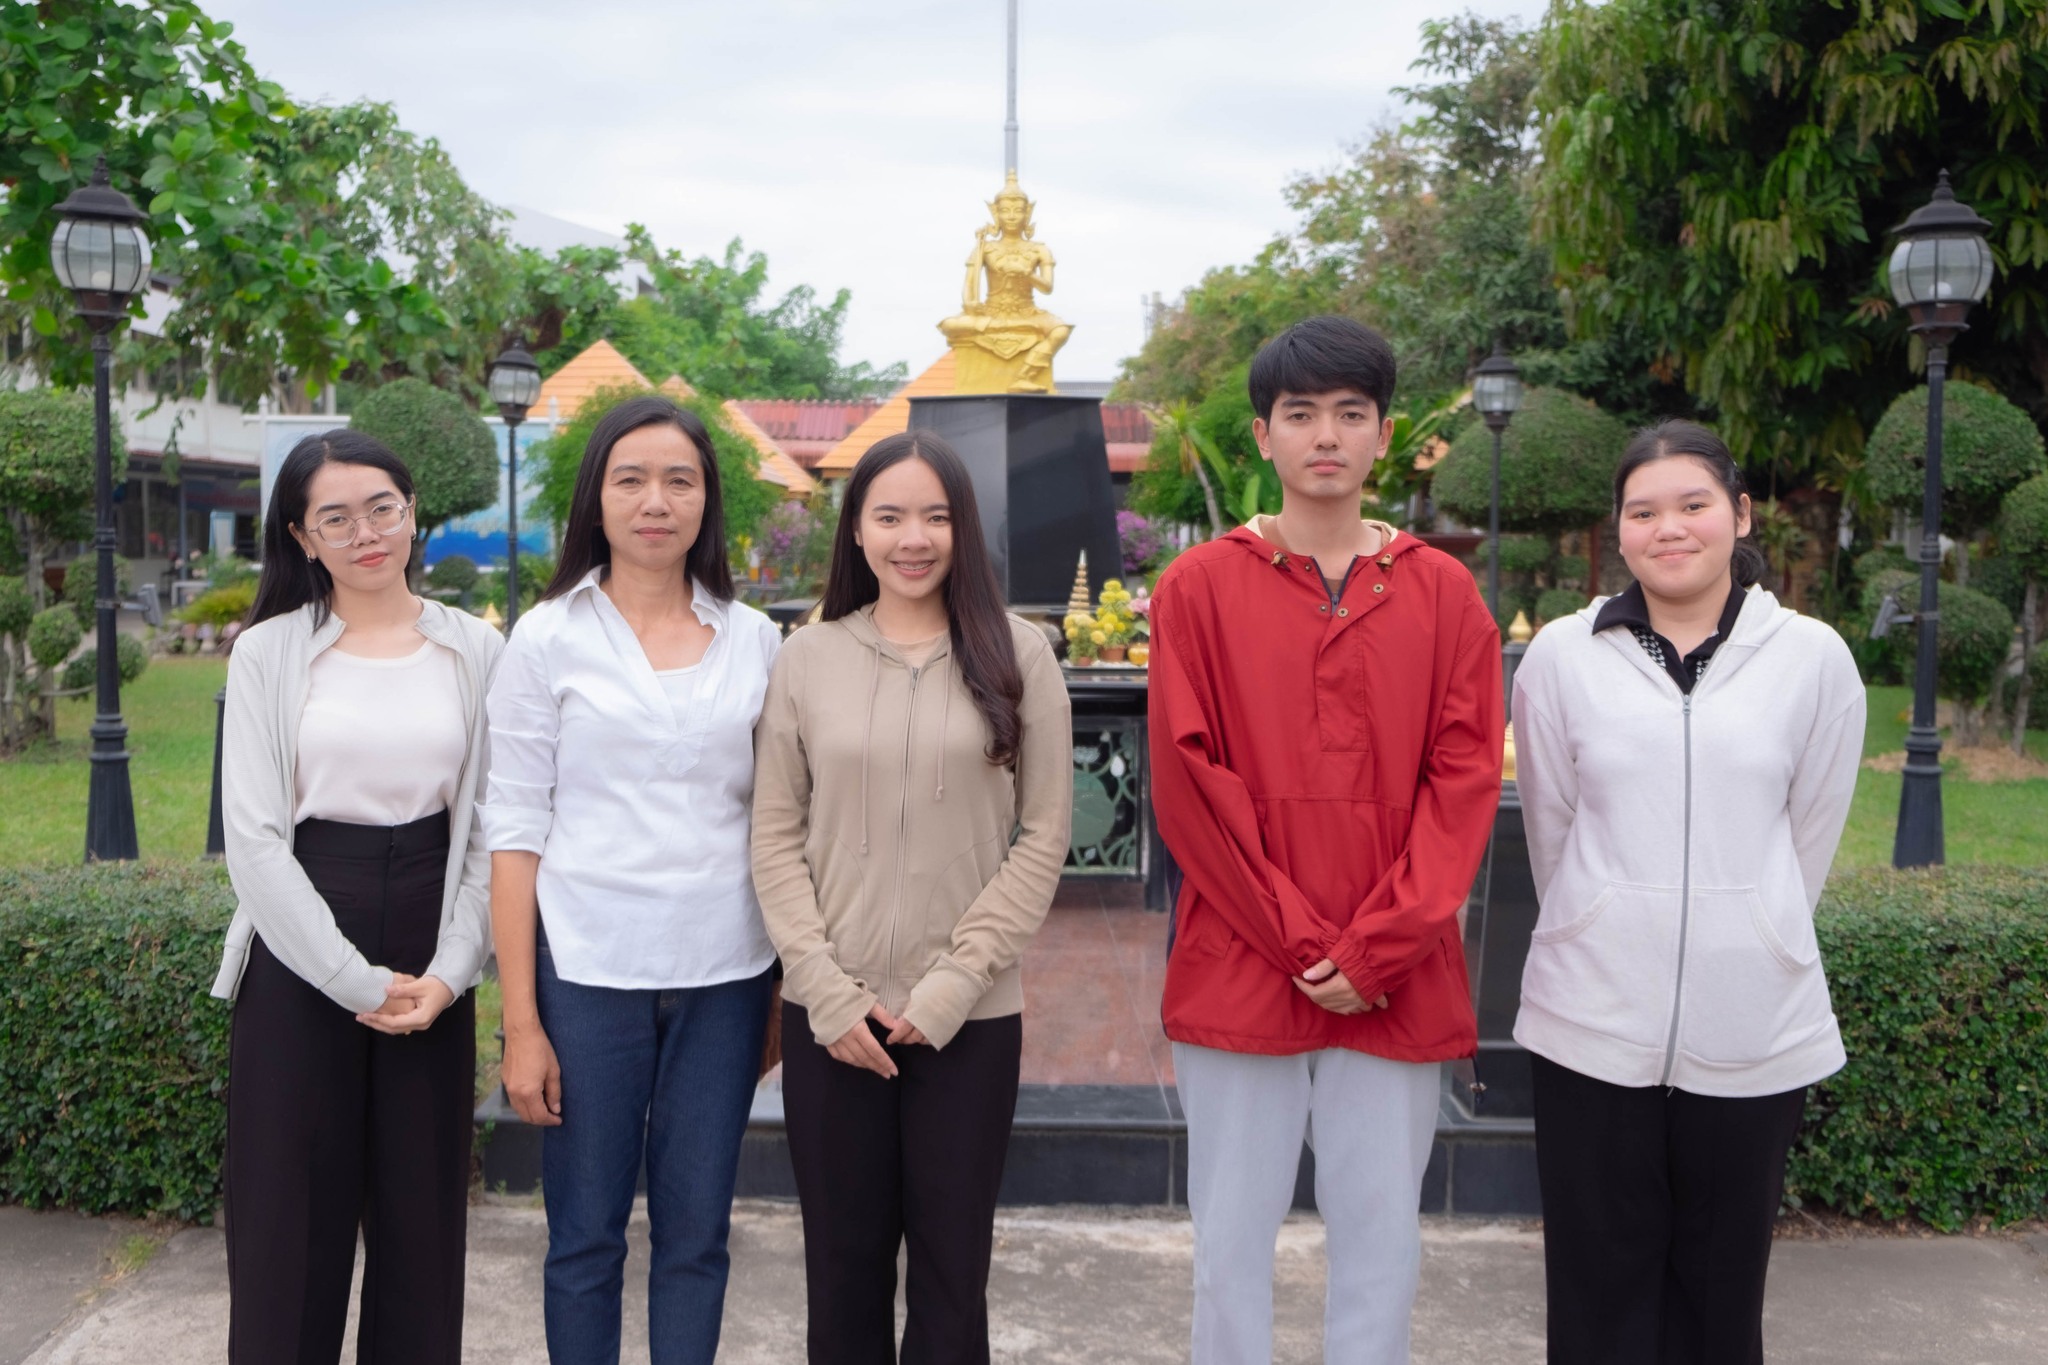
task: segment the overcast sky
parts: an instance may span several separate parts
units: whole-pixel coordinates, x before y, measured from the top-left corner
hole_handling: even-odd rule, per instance
[[[302,101],[388,100],[409,129],[439,138],[479,193],[614,233],[641,221],[664,247],[715,254],[735,235],[770,258],[773,288],[852,289],[843,359],[925,366],[944,350],[935,322],[958,309],[962,264],[1003,173],[1004,0],[578,0],[210,0],[208,12],[233,23],[256,68]],[[1450,0],[1423,8],[1379,0],[1021,0],[1021,184],[1038,202],[1038,235],[1058,256],[1057,289],[1045,304],[1075,326],[1055,369],[1065,380],[1108,379],[1142,341],[1141,295],[1176,295],[1212,267],[1246,261],[1291,219],[1280,192],[1293,175],[1335,163],[1345,145],[1401,110],[1390,88],[1411,82],[1421,18],[1462,8],[1536,21],[1542,0]]]

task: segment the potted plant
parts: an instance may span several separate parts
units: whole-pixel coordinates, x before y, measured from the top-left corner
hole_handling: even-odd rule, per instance
[[[1125,661],[1128,646],[1136,635],[1139,621],[1132,607],[1132,596],[1118,579],[1107,579],[1104,584],[1095,616],[1101,638],[1099,642],[1101,658],[1106,662],[1121,663]]]
[[[1093,666],[1107,637],[1093,615],[1088,613],[1069,613],[1064,620],[1064,629],[1068,642],[1068,662],[1075,666]]]

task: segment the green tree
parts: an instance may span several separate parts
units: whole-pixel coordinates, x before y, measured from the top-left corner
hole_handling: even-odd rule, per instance
[[[1968,584],[1968,544],[1998,517],[2004,496],[2023,481],[2048,469],[2048,452],[2041,433],[2027,414],[1996,393],[1975,384],[1951,384],[1944,389],[1941,530],[1957,540],[1957,582]],[[1886,506],[1918,510],[1923,500],[1928,392],[1924,385],[1910,388],[1894,401],[1872,431],[1865,453],[1865,470],[1871,494]]]
[[[1543,27],[1537,95],[1542,160],[1535,187],[1535,233],[1552,248],[1579,336],[1637,328],[1660,369],[1680,379],[1744,461],[1801,474],[1834,456],[1855,455],[1892,397],[1912,385],[1909,336],[1885,286],[1886,232],[1927,200],[1940,168],[1953,170],[1957,193],[1991,221],[2000,268],[1993,295],[1954,350],[1955,364],[1987,374],[2039,415],[2048,380],[2048,134],[2048,0],[1885,0],[1817,5],[1798,0],[1559,0]]]
[[[2020,617],[2022,660],[2031,662],[2039,651],[2043,580],[2048,580],[2048,474],[2037,474],[2012,490],[2005,496],[2000,521],[2000,540],[2003,553],[2017,564],[2025,574],[2025,595]],[[2015,754],[2023,754],[2036,669],[2030,666],[2021,669],[2016,698],[2012,711],[2012,744]]]
[[[661,394],[697,415],[710,434],[720,478],[729,548],[737,561],[739,541],[755,536],[768,512],[781,500],[782,489],[759,478],[759,457],[751,442],[731,428],[718,401],[701,395],[683,400]],[[623,401],[659,391],[630,384],[600,389],[585,399],[572,419],[532,449],[538,475],[531,505],[537,514],[548,518],[559,532],[571,509],[577,475],[599,419]]]
[[[763,252],[748,253],[736,237],[720,257],[687,258],[675,250],[662,251],[643,227],[629,226],[629,254],[647,265],[653,277],[654,292],[616,305],[606,325],[608,337],[643,373],[654,376],[681,375],[699,390],[721,397],[748,396],[851,398],[892,391],[908,377],[901,362],[878,371],[863,362],[843,367],[837,359],[851,292],[843,289],[822,307],[810,286],[797,286],[772,303],[766,297],[768,262]]]
[[[1533,533],[1537,548],[1511,556],[1509,536],[1502,536],[1503,589],[1498,608],[1504,625],[1519,610],[1537,610],[1537,595],[1543,586],[1557,586],[1560,534],[1596,525],[1612,511],[1612,471],[1628,439],[1628,426],[1587,400],[1559,390],[1538,388],[1525,391],[1523,404],[1502,436],[1500,518],[1502,530]],[[1432,495],[1439,509],[1466,525],[1486,526],[1490,515],[1493,433],[1475,421],[1454,439],[1447,454],[1433,472]]]
[[[384,443],[404,462],[415,480],[415,518],[422,542],[443,522],[492,505],[500,494],[500,466],[493,431],[459,397],[412,377],[387,383],[365,395],[351,415],[351,427]]]
[[[2012,615],[1992,597],[1960,585],[1944,582],[1937,584],[1937,692],[1954,704],[1952,727],[1957,745],[1967,747],[1980,743],[1986,702],[1991,698],[1994,681],[2010,650],[2014,626]],[[1874,615],[1884,597],[1893,595],[1902,603],[1918,603],[1918,573],[1897,570],[1876,574],[1864,589],[1864,609]],[[1904,626],[1897,633],[1897,643],[1908,660],[1917,653],[1918,629]]]
[[[0,390],[0,499],[17,561],[3,567],[22,574],[32,599],[39,607],[44,600],[43,562],[56,544],[83,539],[89,534],[88,514],[93,500],[95,436],[92,402],[86,394],[52,389]],[[117,425],[112,437],[115,450],[123,448]]]
[[[71,385],[90,379],[90,347],[56,281],[47,252],[56,203],[85,182],[98,155],[106,155],[114,183],[146,210],[158,268],[178,278],[177,302],[164,327],[166,343],[181,349],[205,349],[250,389],[261,393],[280,369],[320,383],[338,373],[380,329],[434,326],[440,315],[431,296],[321,225],[309,231],[292,209],[300,190],[292,162],[273,153],[289,143],[293,109],[278,86],[257,76],[227,23],[214,21],[189,0],[144,7],[103,0],[0,0],[0,183],[9,187],[0,201],[0,325],[33,324],[31,360],[54,382]]]

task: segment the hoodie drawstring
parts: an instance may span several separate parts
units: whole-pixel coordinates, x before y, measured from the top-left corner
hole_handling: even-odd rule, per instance
[[[861,781],[861,830],[861,852],[864,857],[869,851],[869,783],[873,718],[879,687],[881,654],[878,648],[872,651],[871,683],[863,742],[863,757]]]
[[[938,735],[937,781],[934,800],[939,801],[943,799],[945,779],[946,740],[950,710],[950,703],[953,689],[950,683],[943,689],[941,720]],[[952,657],[948,654],[945,660],[950,667]]]

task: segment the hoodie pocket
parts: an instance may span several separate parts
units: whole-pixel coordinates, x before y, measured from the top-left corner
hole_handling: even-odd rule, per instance
[[[1663,1047],[1676,971],[1676,946],[1680,893],[1678,888],[1609,883],[1578,914],[1563,923],[1534,931],[1524,973],[1524,997],[1534,1006],[1585,1029],[1647,1048]]]
[[[1765,1060],[1802,1038],[1827,1017],[1829,1006],[1817,951],[1801,940],[1798,953],[1783,940],[1756,888],[1694,888],[1689,936],[1685,1012],[1681,1033],[1681,1048],[1695,1056],[1716,1063],[1739,1064]]]

